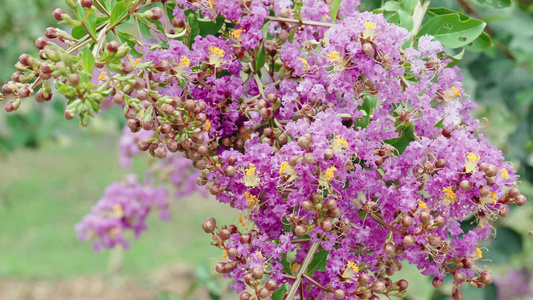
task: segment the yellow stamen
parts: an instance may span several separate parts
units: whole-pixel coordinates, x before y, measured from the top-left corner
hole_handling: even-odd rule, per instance
[[[236,39],[239,39],[242,35],[243,30],[239,29],[238,29],[236,30],[235,30],[231,32],[231,36]]]
[[[501,170],[500,168],[501,175],[503,179],[507,179],[509,178],[509,174],[507,170],[503,168]]]
[[[180,62],[184,65],[188,67],[190,66],[190,61],[186,56],[182,56],[182,59],[181,57]]]
[[[452,88],[452,89],[454,93],[456,96],[460,96],[460,92],[457,88],[453,87]]]
[[[418,199],[419,207],[427,212],[429,212],[429,210],[426,203],[420,199]]]
[[[255,252],[258,256],[258,258],[263,258],[262,253],[259,251],[255,251]]]
[[[106,73],[104,70],[100,75],[98,79],[101,80],[105,79],[106,77]]]
[[[331,61],[338,59],[340,56],[338,51],[335,51],[329,54],[327,59]]]
[[[457,198],[457,197],[454,191],[453,191],[451,186],[450,186],[446,188],[443,188],[443,192],[445,192],[445,196],[446,198],[445,200],[449,203],[453,203]]]
[[[327,181],[331,181],[332,180],[334,176],[334,172],[337,171],[337,168],[333,166],[334,167],[331,167],[327,169],[325,174],[325,178]]]
[[[482,257],[482,252],[480,248],[476,247],[476,251],[477,255],[481,260]]]
[[[332,148],[334,151],[335,152],[339,152],[345,150],[347,147],[348,149],[348,144],[346,140],[338,135],[337,135],[334,142],[332,146]]]
[[[206,120],[205,125],[205,131],[208,132],[211,126],[211,122],[208,120]]]
[[[305,70],[308,72],[310,71],[310,66],[306,59],[302,58],[298,58],[304,65]]]
[[[141,60],[139,59],[141,58],[137,58],[134,62],[133,65],[136,66],[138,65]]]
[[[284,161],[284,163],[283,161],[279,170],[280,175],[281,174],[289,168],[291,166],[287,163],[289,162]]]
[[[225,51],[217,47],[213,46],[212,46],[208,48],[211,52],[220,56],[221,57],[223,57],[225,55]]]
[[[349,268],[355,273],[359,272],[359,268],[358,267],[354,262],[350,261],[349,261],[347,265],[348,269]]]
[[[227,258],[227,251],[225,250],[224,249],[222,258]]]
[[[470,152],[467,156],[467,159],[472,162],[475,163],[476,163],[480,160],[480,156],[475,154],[475,153]]]
[[[246,192],[245,195],[245,199],[249,200],[248,201],[248,205],[249,207],[255,203],[257,202],[257,197],[254,195],[252,195],[248,192]]]
[[[496,192],[491,192],[491,199],[490,201],[495,204],[498,200],[498,197],[496,196]]]
[[[243,178],[244,182],[247,187],[254,187],[258,186],[260,182],[260,178],[258,177],[258,173],[254,164],[250,163],[248,169],[246,169],[246,173],[244,177]]]

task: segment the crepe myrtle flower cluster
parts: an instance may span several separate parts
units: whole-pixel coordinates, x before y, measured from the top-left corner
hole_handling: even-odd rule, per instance
[[[433,287],[441,288],[445,276],[453,277],[453,299],[462,299],[461,285],[466,284],[481,288],[493,282],[491,271],[482,269],[483,241],[493,234],[491,222],[509,213],[509,205],[525,205],[526,199],[517,187],[518,174],[478,130],[478,121],[468,113],[476,106],[463,91],[458,67],[451,67],[441,44],[428,35],[417,38],[416,47],[403,47],[411,34],[405,29],[387,22],[383,15],[356,11],[359,0],[342,1],[335,20],[331,20],[331,3],[324,1],[179,0],[162,2],[164,12],[150,1],[133,1],[128,12],[136,22],[153,22],[151,43],[137,36],[134,49],[117,41],[96,43],[93,50],[81,51],[83,42],[58,29],[47,29],[46,37],[37,39],[40,59],[22,54],[12,81],[3,86],[3,93],[15,100],[6,104],[6,111],[14,111],[39,86],[35,99],[39,102],[52,99],[52,83],[68,99],[65,116],[68,120],[78,115],[85,126],[106,98],[123,107],[128,129],[121,141],[121,160],[127,165],[131,157],[145,151],[162,160],[155,170],[178,186],[193,179],[217,199],[241,212],[236,224],[219,225],[210,217],[201,226],[212,238],[212,244],[224,251],[214,270],[235,281],[232,286],[241,299],[268,299],[278,292],[292,300],[297,293],[301,299],[379,299],[379,295],[404,297],[409,284],[405,279],[394,281],[390,277],[408,263],[416,266],[424,276],[433,276]],[[155,206],[167,217],[166,190],[131,181],[112,185],[92,211],[77,227],[81,239],[96,238],[96,246],[128,245],[121,233],[127,229],[139,234],[145,227],[146,214]],[[55,10],[53,16],[64,24],[78,25],[64,10]],[[219,28],[206,33],[198,29],[198,24],[223,19]],[[82,1],[85,13],[105,10],[98,1]],[[474,215],[477,227],[465,232],[459,223]],[[92,56],[97,73],[81,63]],[[117,24],[104,23],[109,33]],[[140,54],[138,59],[127,54],[131,51]],[[67,49],[56,44],[62,40]],[[192,165],[197,173],[188,173]]]

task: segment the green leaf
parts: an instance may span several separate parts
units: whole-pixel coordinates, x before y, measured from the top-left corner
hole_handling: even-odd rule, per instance
[[[493,46],[490,37],[487,33],[484,32],[470,44],[466,45],[465,48],[466,49],[473,52],[479,52],[484,51]]]
[[[89,47],[90,46],[86,46],[83,51],[82,54],[82,67],[84,71],[90,74],[92,71],[94,67],[95,63],[95,59]]]
[[[401,129],[402,131],[400,136],[392,139],[386,140],[384,142],[396,148],[400,155],[401,154],[402,154],[410,143],[410,142],[414,141],[414,123],[408,123],[405,127]]]
[[[424,24],[417,35],[418,38],[426,34],[432,35],[445,46],[452,48],[462,47],[472,42],[481,35],[486,24],[485,22],[471,18],[466,15],[459,13],[438,15],[429,20],[426,24]],[[429,9],[432,13],[443,9]]]
[[[153,36],[149,29],[153,29],[149,26],[150,23],[146,20],[141,18],[137,19],[141,22],[138,23],[141,34],[143,36],[149,39],[153,39]],[[144,22],[148,22],[148,24],[146,23]]]
[[[85,18],[85,11],[83,7],[81,6],[81,2],[77,1],[77,13],[80,20],[84,20]]]
[[[113,7],[114,8],[116,1],[117,0],[106,0],[106,5],[105,3],[106,8],[108,11],[112,11]]]
[[[509,263],[512,255],[522,252],[523,248],[523,241],[522,237],[518,232],[513,229],[509,227],[498,227],[496,236],[494,239],[488,240],[483,245],[491,250],[487,252],[483,252],[483,259],[490,259],[495,264],[500,264]]]
[[[121,21],[128,13],[127,7],[125,2],[118,2],[113,8],[110,18],[110,27],[113,27],[120,23]]]
[[[213,23],[212,21],[209,22],[199,22],[200,35],[204,37],[208,35],[216,35],[219,31],[224,23],[225,18],[221,15],[218,15]]]
[[[357,211],[357,215],[363,220],[365,220],[368,216],[368,214],[361,209]]]
[[[331,9],[330,14],[332,22],[335,23],[335,22],[337,18],[339,8],[342,1],[343,0],[333,0],[332,4],[331,5]]]
[[[398,10],[398,11],[390,16],[387,20],[391,23],[393,23],[410,31],[413,27],[413,19],[411,14],[403,10]]]
[[[484,4],[490,5],[494,7],[495,8],[503,8],[512,6],[512,1],[510,0],[475,0],[478,2]]]
[[[76,26],[72,29],[72,33],[71,34],[73,38],[78,39],[82,38],[86,33],[85,29],[81,26]]]
[[[324,271],[325,269],[327,258],[329,254],[329,251],[323,250],[317,253],[313,256],[313,260],[311,262],[308,267],[307,274],[311,276],[313,275],[316,270]]]
[[[255,64],[255,69],[257,73],[261,68],[262,68],[266,61],[266,52],[264,47],[262,43],[260,46],[261,49],[259,53],[256,57]]]
[[[284,296],[287,292],[287,288],[285,284],[282,284],[272,295],[272,300],[282,300]]]
[[[87,29],[92,36],[96,38],[96,30],[97,16],[94,10],[93,10],[86,16],[87,20],[85,22]]]
[[[287,260],[287,254],[285,253],[281,253],[282,258],[281,263],[283,267],[283,271],[287,274],[293,274],[292,269],[289,262]]]
[[[419,0],[403,0],[402,2],[401,0],[401,5],[404,11],[408,12],[409,14],[413,14],[412,13],[415,7]]]
[[[191,46],[194,40],[194,38],[200,34],[199,24],[196,18],[195,14],[191,13],[192,14],[187,15],[187,21],[191,32],[189,36],[189,46]]]

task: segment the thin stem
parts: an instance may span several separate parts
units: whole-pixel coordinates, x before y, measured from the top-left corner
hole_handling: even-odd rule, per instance
[[[306,25],[315,26],[328,27],[332,27],[336,25],[332,23],[319,22],[315,21],[303,20],[302,21],[295,19],[284,18],[280,17],[266,16],[265,19],[272,21],[276,21],[280,22],[291,23],[299,24],[301,26]]]
[[[98,0],[97,1],[93,1],[94,4],[100,9],[109,17],[110,17],[110,16],[109,12],[105,9],[106,8],[102,6],[101,3],[100,4]]]
[[[323,290],[329,292],[333,292],[333,291],[321,285],[312,278],[306,274],[304,274],[303,277],[305,278],[313,284]]]
[[[314,256],[315,253],[320,245],[321,238],[319,241],[312,244],[302,264],[294,282],[290,289],[287,297],[286,300],[293,300],[302,280],[303,275],[307,272],[307,269]]]

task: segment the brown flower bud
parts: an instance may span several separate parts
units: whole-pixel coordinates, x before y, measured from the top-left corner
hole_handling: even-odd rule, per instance
[[[309,148],[311,144],[311,140],[303,136],[299,138],[298,138],[297,142],[299,146],[305,149]]]
[[[313,164],[315,161],[315,157],[313,153],[305,153],[304,156],[304,161],[308,164]]]
[[[397,285],[400,291],[406,290],[408,288],[408,284],[407,280],[403,279],[402,279],[397,282]]]
[[[498,170],[497,167],[491,164],[489,164],[485,170],[485,175],[488,177],[492,177],[496,175]]]
[[[44,37],[38,37],[40,38],[36,39],[35,46],[40,50],[44,49],[47,44],[48,46],[49,41]]]
[[[136,118],[133,118],[128,120],[127,124],[131,131],[132,132],[136,132],[140,131],[141,127],[141,122],[140,120]]]
[[[151,9],[150,10],[152,14],[151,19],[154,20],[159,20],[163,15],[163,11],[158,7],[154,7]]]
[[[509,213],[509,209],[507,205],[502,205],[499,211],[499,215],[502,217],[506,217]]]
[[[91,8],[93,4],[93,0],[80,0],[80,3],[82,7],[86,9],[90,9]]]
[[[58,21],[62,21],[64,17],[64,15],[68,16],[65,11],[59,8],[58,8],[53,11],[53,17]]]
[[[409,234],[410,235],[406,235],[403,240],[403,245],[407,246],[411,246],[416,244],[415,240],[413,236]]]
[[[240,300],[250,300],[252,298],[251,294],[247,292],[244,292],[240,294],[239,299]]]
[[[210,218],[203,222],[202,226],[203,230],[207,233],[210,233],[214,232],[216,226],[216,222],[213,222],[212,218]]]
[[[375,293],[383,293],[385,291],[386,287],[383,281],[378,280],[374,282],[371,288]]]
[[[215,268],[217,272],[223,274],[223,273],[227,273],[229,271],[226,268],[226,263],[222,262],[220,262],[216,264]]]
[[[328,148],[324,150],[324,155],[326,160],[328,160],[332,158],[333,158],[334,154],[334,153],[333,149],[329,148]]]
[[[466,273],[462,272],[456,272],[454,275],[454,281],[461,283],[465,281],[466,281],[467,277]]]
[[[408,215],[407,215],[403,217],[401,221],[402,226],[406,228],[412,226],[414,222],[412,217]]]
[[[325,232],[327,232],[331,231],[333,227],[333,223],[328,219],[324,219],[320,224],[320,228]]]
[[[521,194],[516,197],[515,196],[514,202],[516,205],[521,206],[525,205],[527,201],[527,198],[523,195]]]
[[[462,180],[460,184],[460,188],[465,191],[470,191],[472,189],[473,185],[469,180]]]
[[[160,72],[165,72],[170,69],[170,63],[166,60],[161,60],[154,64],[155,71],[156,70]],[[192,111],[194,108],[191,109],[191,110]]]
[[[447,166],[447,162],[446,160],[441,158],[440,160],[439,158],[435,164],[435,167],[440,169],[443,168]]]
[[[363,54],[369,56],[373,55],[374,51],[374,50],[373,46],[369,43],[364,43],[362,46]]]
[[[431,219],[431,215],[426,211],[422,211],[420,214],[420,221],[423,225],[427,224],[430,220]]]
[[[308,232],[307,227],[304,225],[300,225],[296,226],[295,230],[295,234],[298,236],[303,236],[307,234]]]
[[[229,167],[228,165],[224,171],[224,174],[229,177],[234,177],[236,173],[236,168],[233,166],[229,165]]]
[[[264,269],[260,267],[255,267],[254,269],[253,267],[252,274],[251,272],[253,278],[257,280],[263,279],[262,278],[264,274]]]
[[[395,254],[395,249],[396,251],[395,245],[391,242],[386,242],[383,248],[385,253],[390,256],[394,256]]]
[[[440,278],[436,277],[432,279],[432,284],[435,288],[439,288],[442,287],[443,283],[443,279],[438,279]]]
[[[345,295],[345,291],[341,289],[336,289],[334,292],[334,296],[338,299],[344,299],[346,294]]]

